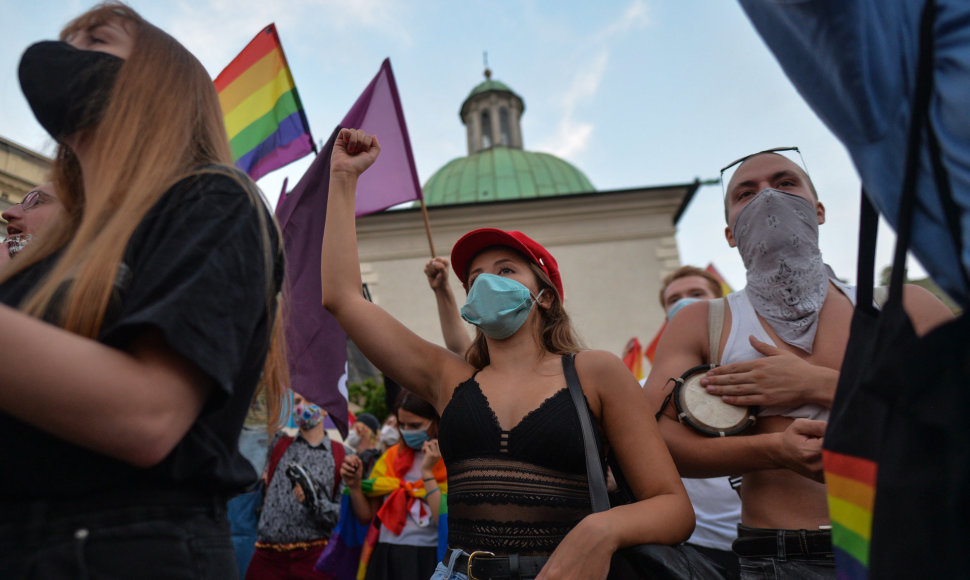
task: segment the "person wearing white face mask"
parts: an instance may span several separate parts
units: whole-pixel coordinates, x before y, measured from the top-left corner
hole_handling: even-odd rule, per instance
[[[5,210],[0,215],[7,223],[7,236],[5,240],[7,252],[0,251],[0,264],[4,263],[23,250],[32,239],[61,208],[57,195],[52,182],[48,181],[37,187],[26,194],[21,202],[13,205]]]
[[[855,289],[838,281],[823,262],[818,247],[818,226],[825,222],[825,211],[806,172],[785,157],[773,152],[760,152],[742,159],[726,189],[725,210],[728,226],[724,232],[731,247],[738,247],[747,270],[747,287],[728,296],[720,345],[722,366],[701,383],[730,404],[761,405],[756,425],[739,436],[708,438],[677,421],[672,408],[661,418],[661,430],[682,475],[700,477],[742,474],[742,524],[733,550],[740,556],[742,578],[806,577],[813,578],[835,577],[825,487],[821,480],[821,442],[849,332]],[[709,360],[708,305],[707,301],[686,306],[669,324],[661,340],[644,390],[658,408],[669,390],[667,380]],[[903,299],[917,332],[925,332],[951,315],[944,305],[920,287],[908,287]],[[767,385],[756,361],[767,361],[788,374]]]
[[[344,443],[353,449],[364,464],[364,476],[368,474],[374,462],[381,452],[378,434],[381,427],[380,423],[375,416],[369,413],[361,413],[356,416],[356,420],[352,426]]]
[[[394,413],[389,414],[381,428],[380,433],[380,441],[382,449],[384,450],[398,443],[400,439],[400,433],[398,429],[398,423],[397,418]]]

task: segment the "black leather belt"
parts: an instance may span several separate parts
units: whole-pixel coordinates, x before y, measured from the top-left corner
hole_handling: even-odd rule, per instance
[[[454,570],[468,575],[470,580],[523,580],[536,577],[548,559],[546,556],[520,556],[516,553],[505,556],[496,556],[489,552],[476,551],[469,554],[462,553],[456,560]],[[456,550],[449,549],[443,560],[447,565]]]
[[[732,548],[737,556],[755,558],[762,557],[813,558],[811,559],[832,558],[832,538],[830,530],[784,530],[761,528],[755,528],[738,525],[738,538],[733,541]]]

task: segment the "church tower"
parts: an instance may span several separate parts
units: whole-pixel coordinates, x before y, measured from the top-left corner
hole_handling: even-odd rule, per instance
[[[550,153],[524,151],[521,120],[525,107],[523,99],[505,84],[492,78],[492,71],[486,67],[484,81],[474,87],[461,105],[459,116],[466,129],[468,156],[452,160],[430,177],[423,187],[424,200],[428,207],[529,199],[594,192],[595,188],[581,171],[570,163]]]
[[[484,73],[486,80],[474,88],[461,106],[460,117],[466,127],[469,155],[481,152],[496,146],[502,146],[522,150],[523,145],[520,120],[524,110],[524,101],[504,83],[491,79],[491,70],[486,68]]]

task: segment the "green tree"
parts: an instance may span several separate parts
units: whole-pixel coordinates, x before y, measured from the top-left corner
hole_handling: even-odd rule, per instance
[[[907,274],[903,283],[921,286],[933,294],[938,298],[957,316],[962,312],[958,305],[929,278],[912,279]],[[892,273],[892,265],[883,268],[880,273],[878,285],[889,287]]]
[[[385,388],[382,380],[371,378],[367,378],[362,383],[348,383],[348,394],[349,400],[360,407],[363,412],[370,413],[379,418],[385,417],[388,413],[387,407],[385,401]]]

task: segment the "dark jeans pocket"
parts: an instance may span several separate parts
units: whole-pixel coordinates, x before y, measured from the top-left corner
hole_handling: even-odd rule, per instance
[[[741,580],[770,580],[776,578],[774,563],[770,559],[750,558],[740,558],[739,563],[740,576]]]
[[[804,580],[828,580],[836,578],[836,572],[834,560],[828,559],[809,560],[795,559],[781,560],[769,558],[740,558],[740,564],[741,580],[795,579]]]
[[[74,578],[86,580],[118,579],[175,580],[238,579],[238,572],[227,528],[208,518],[199,518],[182,521],[154,520],[112,525],[93,523],[76,529],[71,537],[49,542],[32,556],[27,566],[27,578],[32,580]]]

